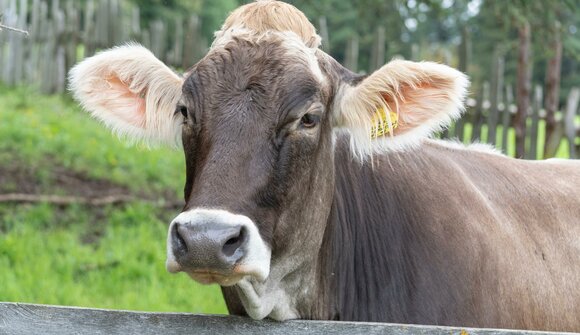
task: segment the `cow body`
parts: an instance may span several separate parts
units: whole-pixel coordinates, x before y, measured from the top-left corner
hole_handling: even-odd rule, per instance
[[[353,161],[344,137],[338,142],[335,159],[335,192],[322,247],[319,251],[316,278],[306,285],[309,289],[297,311],[301,318],[314,319],[349,320],[522,329],[578,330],[580,326],[580,266],[580,212],[578,188],[580,184],[580,162],[552,160],[543,162],[515,160],[493,152],[467,148],[441,141],[429,140],[412,152],[393,153],[376,157],[373,166]],[[230,309],[234,314],[246,314],[234,289],[225,289],[224,293]]]
[[[150,142],[173,144],[180,138],[186,158],[185,207],[168,227],[166,268],[171,272],[184,272],[200,283],[221,285],[230,313],[282,320],[301,318],[580,331],[580,267],[580,164],[566,161],[531,162],[515,160],[486,150],[426,138],[461,115],[468,82],[466,76],[446,66],[427,62],[392,61],[368,76],[351,73],[319,48],[320,39],[304,15],[291,5],[265,0],[240,7],[229,16],[207,55],[180,78],[143,47],[131,45],[109,50],[83,61],[71,71],[70,83],[75,96],[89,112],[120,134]]]

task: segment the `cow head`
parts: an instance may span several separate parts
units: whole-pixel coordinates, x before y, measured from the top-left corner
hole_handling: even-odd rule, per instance
[[[318,48],[320,41],[313,27],[301,12],[289,5],[273,1],[260,1],[239,8],[227,19],[207,55],[183,76],[177,75],[153,56],[149,51],[137,45],[128,45],[105,51],[80,63],[71,71],[70,80],[74,95],[88,111],[118,133],[133,139],[175,145],[180,136],[186,158],[185,208],[170,224],[167,242],[167,269],[171,272],[185,272],[198,282],[234,286],[247,313],[254,318],[286,319],[300,316],[300,298],[308,299],[333,198],[334,184],[334,141],[338,132],[350,132],[352,156],[355,161],[370,160],[375,152],[398,150],[415,145],[424,137],[446,125],[459,114],[467,83],[464,75],[444,65],[395,60],[368,76],[360,76],[347,70]],[[371,128],[376,125],[376,112],[379,107],[397,114],[398,127],[394,128],[388,118],[389,135],[371,139]]]

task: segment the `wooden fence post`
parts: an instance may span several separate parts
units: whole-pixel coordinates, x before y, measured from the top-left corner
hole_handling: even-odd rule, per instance
[[[54,60],[56,47],[55,28],[54,20],[49,19],[49,10],[47,2],[43,1],[41,4],[41,27],[43,43],[41,47],[41,55],[40,62],[41,70],[40,68],[41,76],[40,89],[42,93],[49,94],[55,92],[55,83],[57,80],[53,64],[46,61],[47,58]]]
[[[469,30],[466,24],[461,29],[461,41],[459,47],[459,60],[458,69],[464,73],[467,73],[470,56],[470,49],[471,45],[469,37]]]
[[[7,35],[1,32],[0,33],[0,85],[2,84],[3,78],[3,74],[5,70],[4,63],[4,48],[5,44],[7,44],[4,40],[6,36]],[[0,22],[2,22],[2,16],[5,11],[5,0],[0,0]]]
[[[330,52],[330,44],[329,35],[328,31],[327,20],[325,16],[320,16],[319,19],[319,33],[321,37],[321,43],[322,41],[321,48],[327,52]]]
[[[77,48],[80,41],[79,30],[80,32],[80,18],[79,11],[76,6],[77,2],[67,1],[65,9],[65,32],[64,37],[65,39],[62,44],[64,45],[65,55],[64,78],[67,79],[67,74],[72,67],[77,63]]]
[[[55,28],[54,33],[56,35],[54,59],[55,63],[53,66],[55,85],[54,89],[51,93],[63,93],[66,87],[66,77],[67,73],[66,68],[66,56],[65,45],[66,41],[65,18],[65,14],[59,5],[59,1],[53,0],[52,5],[53,5],[52,12],[53,23]]]
[[[467,26],[463,26],[461,29],[461,42],[458,48],[459,60],[458,68],[461,72],[466,73],[468,69],[469,53],[469,46],[470,48],[469,39],[469,32]],[[464,125],[467,113],[455,122],[454,130],[454,134],[457,139],[462,143],[464,139]]]
[[[106,48],[120,44],[123,40],[124,31],[126,30],[123,24],[123,20],[122,13],[120,6],[119,0],[108,0],[108,16],[109,16],[107,29],[107,35],[108,35]]]
[[[82,38],[84,43],[84,57],[89,57],[95,54],[96,48],[97,48],[95,34],[96,36],[96,27],[95,20],[96,22],[95,13],[95,5],[94,0],[87,0],[85,7],[84,24],[84,29]]]
[[[385,26],[380,26],[376,28],[375,43],[372,50],[371,58],[371,62],[369,72],[370,73],[384,65],[385,61]]]
[[[14,69],[14,73],[13,84],[20,85],[24,83],[24,70],[25,62],[22,60],[26,58],[26,51],[28,48],[26,47],[28,43],[25,39],[27,39],[25,35],[21,34],[13,34],[15,38],[14,51],[14,56],[15,58],[13,63]],[[27,27],[28,0],[19,0],[18,12],[16,28],[26,31]]]
[[[28,51],[26,61],[26,65],[24,82],[34,87],[38,88],[36,84],[40,81],[38,70],[41,57],[39,47],[40,22],[41,6],[40,0],[33,0],[30,12],[30,21],[28,25],[28,29],[30,36],[27,41],[27,46]]]
[[[184,48],[182,62],[181,66],[183,69],[187,69],[193,65],[197,60],[201,58],[202,54],[205,50],[201,42],[201,21],[197,15],[190,15],[187,21],[186,26],[186,30],[184,33]]]
[[[519,36],[518,57],[517,80],[517,112],[514,119],[514,126],[516,137],[516,157],[521,158],[525,157],[525,141],[526,119],[529,109],[529,101],[531,85],[531,65],[530,61],[531,55],[531,38],[530,25],[528,22],[524,22],[518,29]]]
[[[575,123],[578,107],[580,99],[580,88],[574,86],[571,90],[568,96],[566,108],[566,112],[564,120],[565,124],[565,131],[569,144],[569,155],[572,160],[578,158],[578,152],[576,146],[576,137],[578,132],[578,128]]]
[[[355,34],[350,37],[347,42],[345,54],[345,67],[349,69],[354,72],[358,72],[358,66],[359,46],[359,42],[358,35]]]
[[[492,76],[490,92],[490,109],[488,115],[488,137],[487,142],[495,146],[496,142],[496,134],[499,115],[499,106],[502,100],[504,69],[504,60],[500,50],[496,49],[494,53],[494,60],[492,70]]]
[[[38,42],[38,52],[35,56],[35,62],[37,61],[38,66],[37,70],[38,80],[38,89],[43,93],[48,93],[50,90],[51,81],[50,68],[47,63],[42,61],[46,54],[52,55],[52,48],[51,43],[55,40],[51,38],[52,34],[52,22],[49,21],[48,14],[48,4],[45,0],[40,2],[39,27],[38,36],[35,38]]]
[[[161,60],[165,62],[166,60],[165,49],[166,51],[166,36],[165,38],[167,28],[164,22],[160,20],[156,20],[151,22],[150,26],[151,40],[151,44],[150,48],[154,55]]]
[[[16,56],[15,54],[19,48],[17,37],[15,33],[10,32],[7,37],[8,45],[7,54],[3,65],[4,69],[3,78],[4,83],[10,86],[14,85],[14,71],[16,60]],[[15,27],[17,23],[16,12],[17,14],[16,0],[10,0],[6,10],[3,17],[3,22],[5,25]]]
[[[3,81],[4,76],[4,72],[6,69],[4,65],[4,47],[7,43],[5,42],[6,34],[0,32],[0,81]],[[2,22],[1,19],[1,14],[2,16],[5,11],[6,5],[6,0],[0,0],[0,22]]]
[[[513,92],[513,85],[506,85],[505,90],[505,104],[504,109],[502,115],[502,141],[501,148],[504,153],[508,153],[508,146],[509,130],[512,120],[513,114],[515,114],[515,107],[513,104],[514,97]]]
[[[481,129],[485,119],[483,111],[486,107],[487,109],[486,103],[489,96],[489,84],[486,80],[483,84],[480,90],[475,109],[475,112],[472,123],[472,134],[471,141],[473,142],[481,140]]]
[[[138,6],[132,6],[131,10],[130,31],[128,37],[131,41],[136,41],[140,40],[141,36],[140,15],[140,10]]]
[[[546,68],[545,91],[545,109],[546,113],[545,122],[545,133],[544,158],[554,157],[556,153],[557,147],[553,142],[561,140],[556,131],[557,123],[555,118],[555,114],[558,108],[559,95],[561,71],[562,52],[561,29],[561,25],[557,20],[552,29],[553,30],[550,50],[553,52],[553,56],[549,60]]]
[[[8,47],[8,35],[3,30],[0,34],[0,83],[4,83],[5,73],[7,70],[5,53],[4,49]],[[5,20],[6,20],[5,16],[7,12],[8,4],[8,0],[0,0],[0,22],[6,24]]]
[[[95,23],[95,44],[97,49],[101,49],[106,48],[109,44],[109,36],[108,32],[109,20],[109,0],[101,0],[97,1],[98,5],[95,15],[96,22]]]
[[[526,159],[537,159],[538,135],[539,116],[542,105],[542,96],[543,94],[541,86],[537,85],[536,84],[534,92],[534,97],[532,111],[530,128],[527,132],[529,135],[529,146],[526,152]]]
[[[184,22],[182,16],[177,16],[174,21],[174,25],[175,25],[173,37],[174,37],[173,42],[173,46],[168,54],[168,63],[169,65],[177,67],[181,65],[183,61],[182,59],[183,55],[183,41],[184,33],[183,28]]]

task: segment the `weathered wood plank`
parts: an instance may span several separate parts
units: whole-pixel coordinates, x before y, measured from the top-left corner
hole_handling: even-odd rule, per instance
[[[396,335],[419,334],[441,335],[445,334],[476,335],[534,335],[563,334],[558,333],[487,329],[372,323],[297,320],[284,322],[279,322],[267,320],[257,321],[248,318],[220,315],[200,315],[181,313],[158,313],[123,311],[13,303],[0,303],[0,334],[24,335],[41,333],[46,335],[55,334],[63,335],[70,334],[138,334],[142,335],[155,334],[234,334],[238,335],[253,334],[289,335],[300,334],[392,334]]]

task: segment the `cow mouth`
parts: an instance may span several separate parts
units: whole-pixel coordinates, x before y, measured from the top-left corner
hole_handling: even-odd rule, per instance
[[[252,277],[259,280],[262,279],[256,271],[252,271],[251,267],[249,267],[242,265],[236,265],[233,270],[226,273],[218,271],[206,269],[187,270],[183,271],[187,273],[193,280],[205,285],[214,284],[218,284],[221,286],[232,286],[236,284],[245,277]]]

